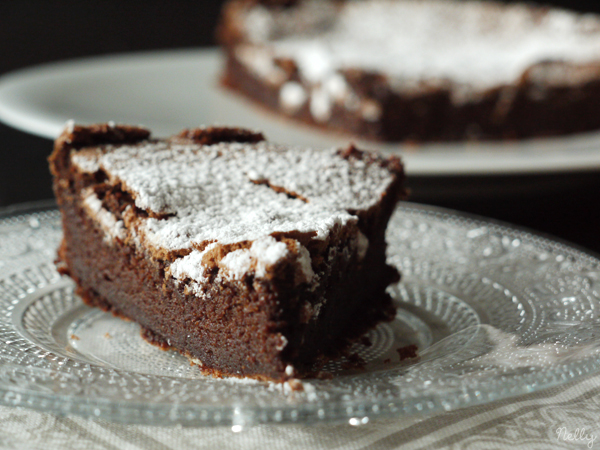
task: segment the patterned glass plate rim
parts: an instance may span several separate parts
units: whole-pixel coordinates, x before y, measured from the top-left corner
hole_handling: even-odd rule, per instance
[[[585,250],[502,223],[431,206],[403,203],[398,207],[388,226],[388,262],[402,268],[403,281],[389,289],[400,307],[396,320],[369,333],[370,343],[356,343],[354,350],[366,365],[361,371],[338,360],[327,367],[333,379],[303,381],[303,390],[290,390],[288,385],[205,378],[177,354],[156,349],[141,340],[137,326],[84,306],[73,293],[73,282],[58,275],[52,263],[61,234],[59,215],[53,203],[43,202],[0,211],[0,404],[27,407],[57,414],[71,414],[126,423],[197,426],[230,426],[235,431],[263,423],[303,423],[348,421],[357,426],[377,417],[396,417],[435,413],[530,393],[600,371],[600,259]],[[403,361],[397,352],[412,342],[419,346],[419,358]]]

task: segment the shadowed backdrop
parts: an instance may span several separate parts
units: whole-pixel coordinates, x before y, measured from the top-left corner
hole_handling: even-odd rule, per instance
[[[13,70],[47,62],[104,54],[214,45],[214,27],[223,1],[147,0],[143,1],[87,0],[19,0],[0,2],[0,75]],[[472,197],[469,191],[476,192],[482,184],[479,177],[465,177],[460,180],[465,192],[450,198],[443,194],[444,187],[456,182],[451,178],[412,178],[410,182],[414,193],[413,199],[496,218],[557,236],[600,253],[600,171],[576,174],[552,174],[530,177],[494,177],[494,185],[498,187],[498,194],[492,189],[483,197]],[[53,142],[0,125],[0,206],[51,198],[52,194],[46,160]],[[554,0],[539,3],[564,7],[574,10],[600,13],[600,1],[577,1]],[[506,188],[514,185],[519,187],[512,193]],[[535,187],[545,185],[542,190]]]

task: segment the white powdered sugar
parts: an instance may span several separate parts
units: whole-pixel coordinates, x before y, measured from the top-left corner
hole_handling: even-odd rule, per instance
[[[225,276],[237,280],[241,280],[252,268],[257,279],[263,277],[267,274],[268,269],[289,256],[289,251],[285,243],[276,240],[270,236],[265,236],[254,241],[249,249],[239,249],[231,252],[224,256],[219,263],[219,267],[225,270]],[[296,263],[300,272],[303,276],[305,282],[312,282],[315,276],[312,265],[310,254],[306,248],[297,241],[292,240],[297,248],[298,255]]]
[[[252,266],[253,260],[250,250],[246,249],[240,249],[229,253],[220,261],[220,266],[226,269],[230,277],[235,280],[242,279],[245,274],[248,273]]]
[[[295,371],[294,367],[291,365],[287,365],[285,369],[285,374],[290,377],[294,375]]]
[[[324,87],[316,87],[312,92],[310,103],[310,110],[311,114],[317,121],[322,122],[326,122],[330,119],[331,115],[332,108],[333,102],[328,93]]]
[[[85,149],[72,155],[72,162],[82,171],[103,170],[112,184],[118,184],[131,194],[137,207],[159,217],[138,217],[130,232],[138,244],[146,242],[152,248],[167,252],[184,251],[185,256],[179,257],[170,264],[169,274],[177,280],[191,279],[190,288],[199,295],[208,277],[203,259],[209,252],[219,246],[223,254],[211,263],[218,264],[220,276],[239,280],[251,270],[256,277],[264,277],[269,268],[293,253],[292,261],[297,267],[300,282],[312,282],[318,279],[313,270],[310,253],[298,240],[288,239],[287,244],[274,238],[273,234],[299,233],[314,239],[326,239],[335,227],[351,224],[358,234],[357,216],[348,211],[364,211],[378,203],[395,177],[389,170],[376,163],[368,164],[357,158],[342,159],[334,150],[323,151],[305,148],[291,148],[265,142],[253,144],[225,143],[205,146],[176,140],[148,141],[136,145],[106,146],[101,149]],[[96,196],[88,196],[86,200],[96,215],[115,234],[123,224],[111,222]],[[225,247],[234,244],[244,244],[228,252]]]
[[[289,342],[287,338],[285,336],[281,335],[280,336],[280,342],[276,347],[277,350],[280,351],[284,349],[288,344]]]
[[[83,193],[84,198],[83,203],[88,212],[91,217],[95,218],[105,233],[105,240],[108,242],[115,238],[124,239],[125,235],[124,225],[123,221],[119,220],[110,212],[103,207],[101,201],[91,189]]]
[[[80,171],[87,173],[93,173],[97,172],[100,168],[97,157],[90,157],[90,155],[85,153],[74,153],[71,157],[73,163],[78,167]]]
[[[206,281],[205,270],[202,260],[206,253],[216,247],[216,243],[211,243],[202,251],[194,250],[187,255],[174,261],[170,266],[170,272],[173,277],[177,279],[183,279],[187,277],[198,282]]]
[[[73,119],[70,119],[65,122],[64,129],[67,133],[72,133],[74,130],[75,123]]]
[[[264,272],[264,268],[273,265],[288,255],[288,251],[286,246],[284,243],[276,241],[272,236],[266,236],[268,237],[261,238],[254,241],[249,251],[252,256],[257,259],[258,263],[263,267],[259,271]]]
[[[310,282],[315,278],[315,274],[312,268],[312,264],[309,251],[305,247],[298,243],[299,249],[299,255],[298,262],[301,270],[306,280]]]
[[[281,87],[279,100],[282,107],[289,113],[293,113],[299,110],[306,102],[308,97],[306,92],[300,83],[292,81],[287,82]]]
[[[229,253],[220,261],[219,265],[226,269],[229,274],[232,278],[237,280],[242,278],[250,269],[254,264],[255,268],[255,275],[258,277],[264,277],[268,268],[288,256],[288,251],[285,243],[276,241],[272,236],[265,236],[254,241],[249,249],[240,249]]]
[[[260,48],[249,46],[240,46],[235,51],[236,57],[245,65],[252,70],[254,74],[264,79],[273,84],[278,84],[285,81],[286,75],[284,71],[276,65],[270,53]]]
[[[272,50],[272,56],[293,59],[298,64],[301,77],[309,84],[321,85],[344,69],[355,68],[386,74],[398,89],[421,80],[436,82],[447,80],[479,89],[483,89],[516,82],[529,67],[544,61],[560,61],[576,63],[600,62],[600,21],[596,16],[580,15],[560,10],[545,11],[522,5],[509,6],[475,1],[415,0],[348,1],[337,15],[332,13],[328,26],[319,26],[310,31],[297,32],[293,25],[278,24],[276,15],[270,18],[263,17],[261,33],[253,32],[254,21],[246,21],[247,36],[250,41]],[[324,96],[320,94],[319,100],[312,105],[319,117],[326,117]],[[258,7],[262,14],[269,14],[265,8]],[[312,3],[308,2],[306,8],[317,8]]]
[[[365,210],[377,203],[394,177],[387,169],[355,159],[346,160],[336,155],[334,150],[323,151],[304,148],[289,148],[265,142],[254,144],[226,143],[208,146],[162,142],[110,148],[104,153],[86,153],[87,157],[96,160],[83,162],[75,157],[74,162],[81,167],[98,167],[104,170],[113,182],[121,182],[123,188],[133,195],[137,207],[158,214],[172,214],[168,219],[148,218],[139,230],[154,247],[169,250],[187,249],[207,241],[229,244],[244,241],[251,241],[279,232],[316,233],[316,238],[325,239],[333,227],[358,220],[347,210]],[[292,195],[275,191],[281,188]]]

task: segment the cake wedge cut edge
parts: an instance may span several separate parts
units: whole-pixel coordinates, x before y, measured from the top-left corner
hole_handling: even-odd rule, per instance
[[[74,280],[83,302],[141,324],[143,338],[166,349],[178,350],[208,374],[276,381],[311,376],[329,358],[337,356],[352,342],[378,323],[393,318],[395,309],[385,288],[399,278],[398,271],[385,263],[385,228],[398,200],[405,197],[403,166],[397,157],[386,158],[351,147],[341,150],[318,150],[267,143],[259,132],[220,127],[190,129],[166,139],[153,138],[145,128],[110,124],[84,126],[68,125],[58,139],[49,160],[65,235],[58,253],[58,268]]]

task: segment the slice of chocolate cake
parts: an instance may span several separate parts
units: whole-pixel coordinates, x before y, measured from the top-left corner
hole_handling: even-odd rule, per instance
[[[78,293],[86,303],[140,323],[144,338],[165,348],[176,349],[208,373],[278,380],[309,375],[320,362],[344,349],[348,343],[381,321],[393,318],[394,308],[385,288],[399,277],[397,271],[386,265],[384,236],[387,223],[397,201],[405,195],[403,168],[398,158],[385,158],[350,147],[344,150],[319,151],[306,148],[291,148],[266,142],[260,133],[230,128],[202,128],[185,131],[169,139],[152,139],[144,128],[105,124],[86,127],[69,125],[58,139],[49,161],[64,228],[64,239],[59,251],[59,268],[76,282]]]
[[[219,33],[227,59],[223,80],[225,85],[277,113],[321,127],[345,132],[362,137],[388,141],[414,140],[418,141],[439,140],[521,138],[579,132],[600,129],[600,16],[523,4],[508,5],[491,1],[425,0],[231,0],[224,6]]]

